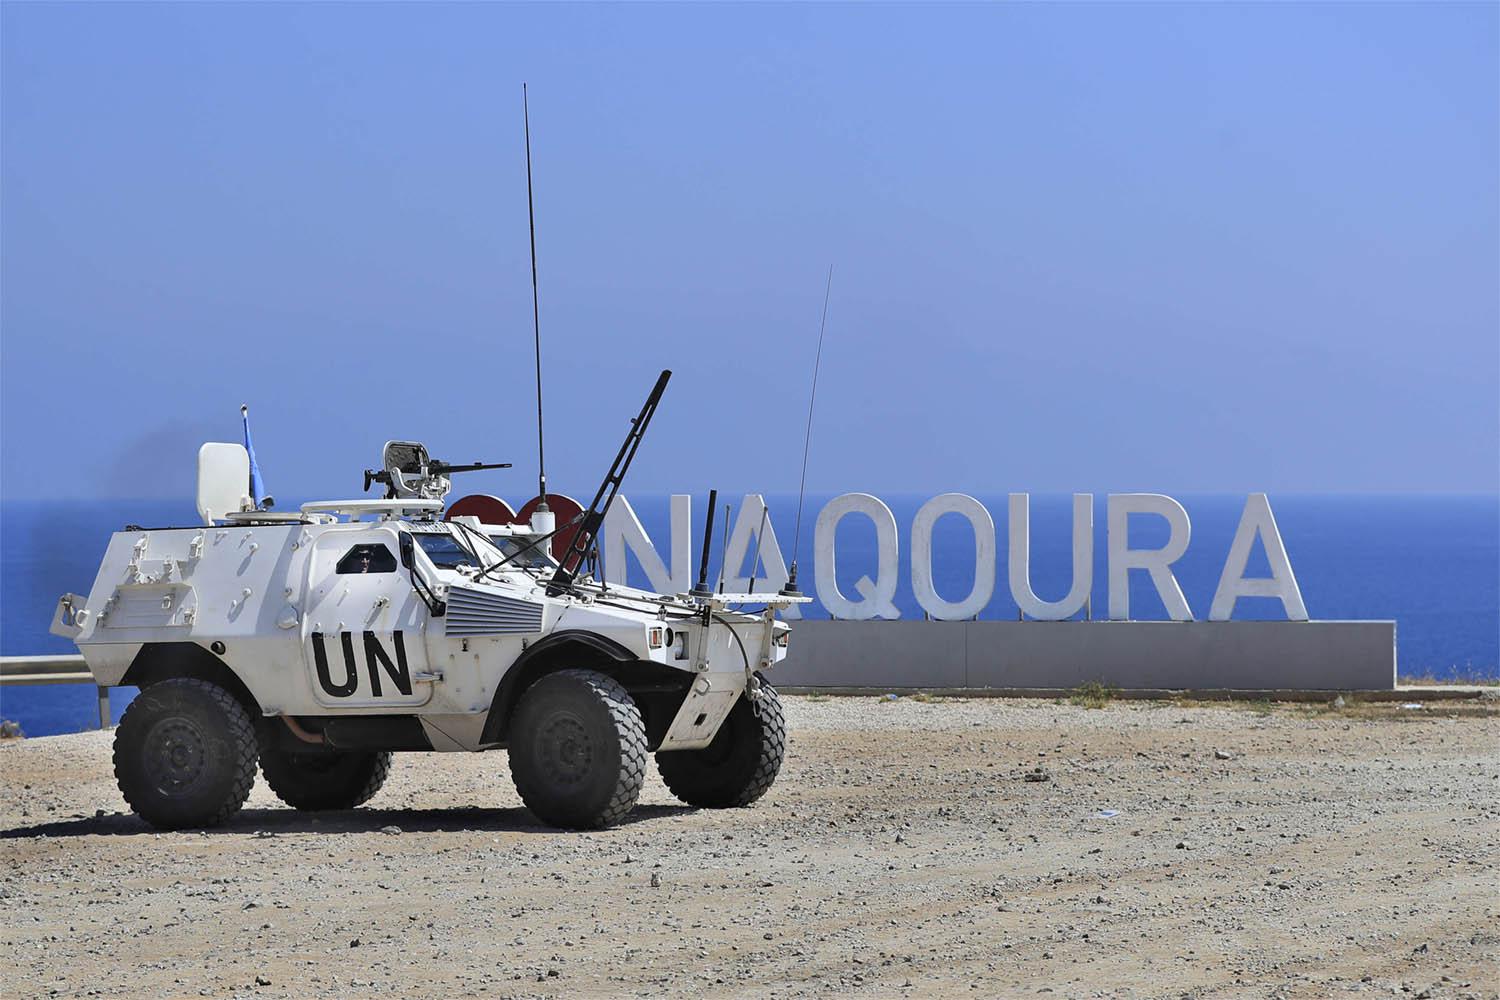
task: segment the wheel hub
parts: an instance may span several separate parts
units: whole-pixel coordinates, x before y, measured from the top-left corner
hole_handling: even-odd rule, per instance
[[[189,720],[181,718],[168,718],[157,723],[147,736],[144,761],[153,784],[167,795],[179,794],[192,787],[204,773],[207,755],[204,736],[200,729]]]
[[[583,781],[591,771],[594,757],[594,748],[581,721],[569,715],[560,715],[546,721],[539,734],[539,757],[544,768],[552,779],[563,784],[572,785]]]

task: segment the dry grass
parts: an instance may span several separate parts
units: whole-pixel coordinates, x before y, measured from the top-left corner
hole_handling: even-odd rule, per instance
[[[1070,695],[1069,700],[1071,704],[1091,709],[1101,709],[1114,700],[1118,692],[1117,688],[1098,681],[1091,681],[1083,684],[1074,689]]]
[[[1441,679],[1430,673],[1415,675],[1398,675],[1398,684],[1408,686],[1431,687],[1460,686],[1475,686],[1500,687],[1500,678],[1492,674],[1485,674],[1470,666],[1456,672],[1452,675]]]

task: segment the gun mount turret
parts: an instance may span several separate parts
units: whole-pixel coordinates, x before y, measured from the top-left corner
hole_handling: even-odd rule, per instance
[[[488,463],[452,464],[431,459],[424,444],[410,441],[387,441],[382,452],[382,470],[364,470],[364,491],[368,492],[374,483],[386,485],[386,499],[424,499],[443,500],[451,490],[450,475],[455,473],[512,468],[511,463]]]

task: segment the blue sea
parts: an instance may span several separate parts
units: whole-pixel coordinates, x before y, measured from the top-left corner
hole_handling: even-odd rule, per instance
[[[1493,496],[1272,494],[1272,506],[1309,613],[1314,619],[1393,619],[1397,622],[1398,668],[1403,677],[1500,678],[1500,498]],[[0,501],[0,655],[75,652],[70,643],[47,632],[56,598],[67,590],[87,594],[109,535],[126,524],[189,525],[198,523],[190,501]],[[1244,503],[1243,495],[1179,495],[1192,521],[1191,544],[1174,569],[1196,618],[1205,618]],[[94,692],[88,685],[0,688],[0,717],[18,721],[29,736],[89,729],[97,719]],[[1043,599],[1060,599],[1070,589],[1071,499],[1065,495],[1032,495],[1032,586]],[[968,593],[974,573],[973,533],[960,517],[944,517],[934,531],[934,583],[941,597],[956,601]],[[839,589],[852,597],[858,577],[876,574],[874,530],[869,521],[855,514],[842,520],[837,533]],[[922,618],[910,584],[910,524],[927,495],[882,495],[896,516],[900,540],[900,584],[895,601],[904,618]],[[1006,496],[982,495],[995,523],[1000,548],[994,599],[981,618],[1017,618],[1006,576]],[[631,503],[664,558],[670,549],[667,496],[630,496]],[[1104,494],[1096,494],[1093,605],[1096,617],[1103,617],[1106,601]],[[830,496],[808,496],[800,549],[802,590],[813,596],[812,524]],[[785,552],[792,546],[796,497],[769,496],[770,520]],[[1144,573],[1132,580],[1132,618],[1167,617]],[[1165,529],[1157,519],[1141,518],[1130,525],[1133,547],[1165,542]],[[1281,605],[1272,599],[1241,599],[1235,618],[1280,618]],[[1268,576],[1265,556],[1257,544],[1248,573]],[[112,693],[116,719],[134,692],[124,688]],[[694,566],[704,506],[695,499]],[[644,586],[645,578],[632,561],[630,583]],[[828,617],[816,603],[806,616]]]

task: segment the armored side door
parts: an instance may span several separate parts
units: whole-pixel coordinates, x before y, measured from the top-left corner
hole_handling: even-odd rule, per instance
[[[423,635],[428,616],[427,608],[414,590],[409,571],[399,563],[397,533],[392,527],[373,525],[366,529],[325,531],[316,538],[309,562],[308,603],[304,633],[304,655],[315,700],[329,708],[354,708],[377,711],[399,711],[426,704],[433,690]]]

